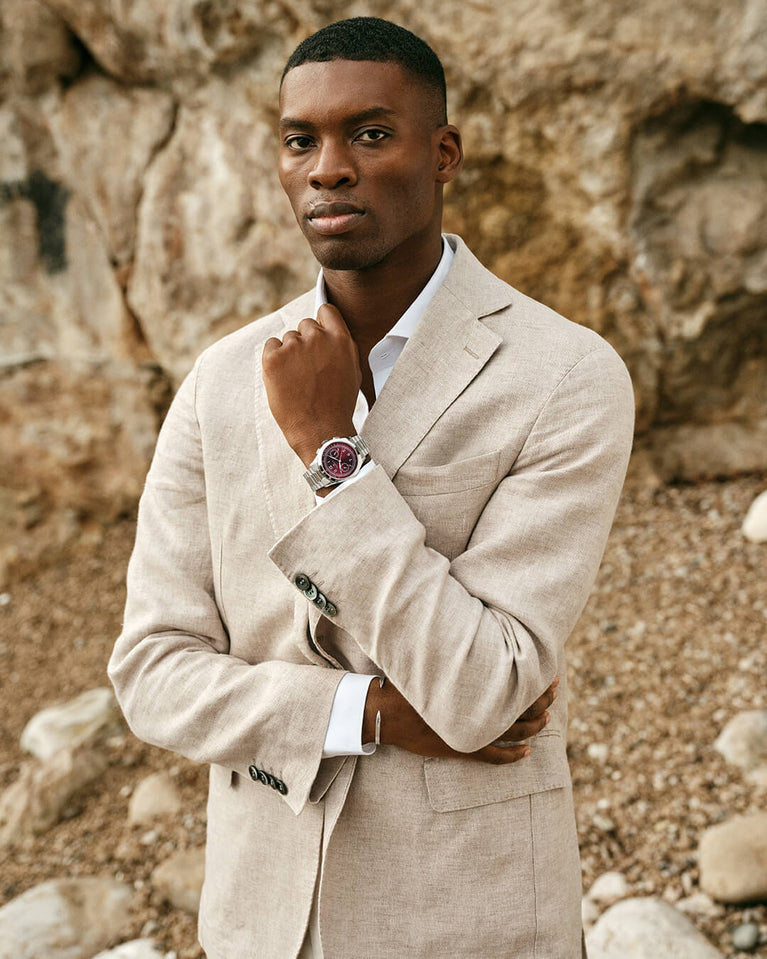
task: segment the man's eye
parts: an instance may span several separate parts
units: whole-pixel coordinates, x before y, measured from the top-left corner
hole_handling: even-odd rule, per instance
[[[378,142],[384,139],[388,138],[389,134],[385,131],[374,128],[362,131],[357,137],[357,139],[363,142]]]
[[[297,151],[307,149],[313,144],[311,138],[303,135],[296,135],[286,138],[285,144],[289,149]]]

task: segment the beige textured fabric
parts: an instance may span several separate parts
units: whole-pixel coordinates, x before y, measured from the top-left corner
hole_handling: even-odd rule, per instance
[[[510,288],[485,270],[457,237],[449,238],[457,253],[452,267],[393,371],[362,430],[378,467],[316,511],[302,469],[270,415],[260,374],[261,344],[312,313],[312,293],[207,349],[180,389],[163,428],[141,502],[137,540],[129,571],[125,626],[110,663],[110,675],[130,725],[140,737],[211,765],[206,876],[200,915],[200,937],[210,959],[296,959],[303,941],[320,863],[320,923],[325,959],[479,959],[577,959],[581,955],[580,875],[565,746],[566,704],[564,645],[593,584],[626,468],[633,427],[632,390],[623,363],[604,341]],[[549,728],[532,742],[532,756],[507,768],[420,757],[386,746],[368,758],[320,759],[332,698],[345,668],[383,671],[450,745],[469,752],[498,737],[558,674],[563,682]],[[300,572],[307,575],[339,609],[331,623],[292,584]],[[284,781],[286,796],[249,778],[251,763]]]

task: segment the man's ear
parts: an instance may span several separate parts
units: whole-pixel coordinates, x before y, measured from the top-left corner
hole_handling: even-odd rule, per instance
[[[445,183],[452,181],[458,175],[463,163],[463,151],[460,131],[452,124],[443,126],[437,131],[439,158],[436,177],[438,182]]]

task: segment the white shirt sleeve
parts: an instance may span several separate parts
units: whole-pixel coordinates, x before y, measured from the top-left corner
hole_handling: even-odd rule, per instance
[[[358,474],[347,480],[331,488],[329,493],[324,497],[319,497],[315,491],[315,499],[316,505],[320,505],[327,500],[338,494],[345,488],[351,485],[368,473],[376,466],[372,459],[360,469]]]
[[[347,673],[338,685],[333,702],[323,750],[323,758],[348,755],[367,755],[375,753],[375,743],[362,744],[362,727],[365,703],[369,686],[375,676]]]

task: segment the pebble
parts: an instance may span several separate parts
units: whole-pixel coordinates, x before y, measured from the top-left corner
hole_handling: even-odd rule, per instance
[[[63,818],[73,818],[67,814],[71,809],[71,799],[83,788],[100,777],[107,767],[107,758],[99,751],[82,747],[76,750],[63,750],[45,762],[31,762],[23,764],[18,778],[0,796],[0,849],[13,847],[24,837],[44,832]]]
[[[47,760],[62,749],[75,747],[86,743],[94,744],[122,729],[123,721],[112,690],[104,686],[87,691],[69,702],[50,707],[36,714],[27,724],[21,735],[21,748],[42,760]]]
[[[175,907],[195,916],[199,908],[204,872],[204,848],[194,848],[173,855],[156,867],[151,876],[152,885],[161,897]]]
[[[748,772],[767,765],[767,709],[743,711],[736,715],[725,727],[715,742],[715,748],[727,761]]]
[[[759,926],[753,922],[747,922],[739,925],[732,930],[732,945],[738,950],[744,952],[750,952],[754,950],[759,943],[760,935]]]
[[[689,914],[714,918],[718,917],[724,914],[724,907],[717,903],[709,896],[702,892],[698,891],[678,901],[676,904],[677,909]]]
[[[115,948],[105,951],[99,953],[94,959],[161,959],[164,955],[163,951],[156,946],[151,939],[143,938],[121,944]]]
[[[48,881],[29,890],[0,908],[0,959],[90,959],[114,940],[129,915],[130,887],[118,881],[102,878],[81,878]]]
[[[592,885],[587,894],[587,898],[603,907],[607,907],[626,897],[629,891],[628,883],[624,875],[617,871],[609,871],[599,876]]]
[[[171,777],[166,772],[158,772],[150,775],[143,779],[136,787],[130,800],[128,816],[130,824],[148,824],[157,817],[174,815],[181,810],[181,797]]]
[[[742,528],[743,536],[751,542],[759,543],[767,541],[767,490],[758,496],[751,504],[743,521]]]
[[[702,836],[699,849],[700,887],[717,901],[728,903],[745,903],[767,899],[767,812],[759,812],[736,817],[729,821],[709,828]]]
[[[606,911],[586,937],[589,959],[673,959],[722,959],[722,955],[696,928],[689,920],[668,903],[656,898],[633,898],[621,901]]]

